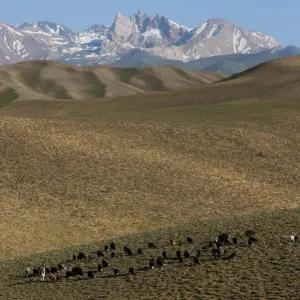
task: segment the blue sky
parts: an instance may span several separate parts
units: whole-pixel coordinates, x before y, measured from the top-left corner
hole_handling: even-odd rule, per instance
[[[92,0],[81,1],[77,0],[52,0],[48,1],[42,0],[31,0],[27,1],[21,0],[1,0],[0,21],[13,25],[22,23],[23,21],[33,22],[45,20],[61,23],[74,30],[81,30],[86,28],[93,24],[104,24],[111,25],[115,16],[118,11],[128,15],[136,13],[139,9],[143,12],[154,16],[157,14],[165,16],[178,23],[183,24],[189,27],[195,27],[209,18],[223,18],[245,29],[260,31],[273,36],[283,44],[288,45],[293,44],[300,47],[300,37],[299,33],[300,25],[300,0],[253,0],[247,1],[239,0],[172,0],[149,0],[145,1],[135,0],[114,0],[110,1]]]

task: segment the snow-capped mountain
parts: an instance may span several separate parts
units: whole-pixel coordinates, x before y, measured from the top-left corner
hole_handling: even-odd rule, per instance
[[[129,17],[118,12],[112,25],[94,25],[80,32],[75,32],[61,24],[44,21],[32,24],[24,23],[19,26],[11,26],[0,22],[0,64],[8,64],[26,60],[55,60],[67,62],[78,65],[110,64],[116,61],[133,48],[145,50],[164,58],[183,61],[185,62],[207,57],[230,54],[253,54],[269,49],[275,52],[283,48],[281,44],[273,38],[260,32],[252,32],[241,28],[223,19],[210,19],[195,28],[190,28],[176,23],[163,16],[152,17],[139,11],[140,12]]]

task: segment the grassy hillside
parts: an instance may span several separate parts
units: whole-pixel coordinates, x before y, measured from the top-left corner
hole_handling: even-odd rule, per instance
[[[149,91],[157,91],[186,89],[192,87],[200,87],[208,83],[212,83],[225,77],[224,76],[208,72],[192,72],[170,67],[161,67],[140,69],[134,68],[124,69],[101,66],[97,67],[78,67],[46,61],[29,61],[7,66],[0,66],[0,84],[3,88],[10,89],[15,89],[17,97],[13,100],[44,99],[53,99],[84,100],[97,99],[105,97],[119,96],[145,93]]]
[[[222,231],[229,231],[241,237],[249,226],[257,231],[260,243],[251,250],[247,247],[239,249],[237,258],[227,263],[207,261],[210,255],[204,255],[203,266],[197,269],[188,265],[184,267],[168,266],[165,271],[155,271],[155,277],[148,273],[132,280],[126,276],[118,279],[107,277],[93,281],[70,281],[47,286],[47,292],[59,299],[73,291],[74,299],[85,299],[99,294],[113,298],[140,298],[149,292],[149,299],[158,293],[161,299],[192,298],[199,294],[215,299],[224,293],[239,299],[248,295],[261,299],[286,297],[295,299],[299,243],[291,244],[286,240],[281,241],[281,236],[297,233],[299,225],[300,181],[300,115],[299,84],[300,59],[295,57],[266,63],[225,81],[190,90],[139,94],[93,101],[51,100],[13,101],[0,108],[0,188],[2,201],[0,231],[1,242],[0,255],[2,259],[0,273],[5,283],[2,294],[8,299],[26,294],[33,298],[44,290],[37,284],[29,284],[16,277],[26,261],[51,264],[61,259],[65,260],[76,249],[92,250],[113,239],[123,244],[127,242],[135,248],[149,238],[157,241],[161,249],[167,246],[163,240],[171,238],[180,239],[192,234],[201,244]],[[111,76],[140,85],[143,77],[131,71]],[[120,256],[114,265],[126,271],[128,260]],[[89,73],[83,74],[92,87],[98,85],[97,79]],[[171,75],[163,84],[170,87],[173,81]],[[159,69],[161,78],[165,77],[166,69]],[[139,267],[148,260],[134,261]],[[67,76],[76,75],[71,67]],[[155,67],[150,71],[159,73]],[[211,73],[206,73],[208,81]]]
[[[175,227],[114,239],[117,245],[117,256],[111,260],[109,253],[105,254],[111,265],[101,273],[97,273],[97,261],[72,262],[68,261],[75,252],[83,251],[87,254],[91,254],[109,244],[111,240],[104,241],[60,251],[55,251],[10,261],[2,262],[0,270],[1,278],[0,293],[4,299],[35,299],[45,297],[50,297],[59,300],[65,299],[67,295],[73,299],[158,299],[279,299],[298,299],[298,278],[300,270],[299,256],[300,252],[300,242],[294,243],[287,238],[288,234],[296,233],[300,225],[300,211],[298,209],[278,212],[258,213],[237,218],[233,217],[202,222],[201,221],[185,223]],[[54,283],[39,283],[39,277],[31,278],[22,277],[24,268],[28,263],[32,268],[44,264],[48,266],[54,266],[58,263],[65,263],[67,267],[80,266],[85,270],[94,270],[96,278],[88,280],[86,274],[82,277],[76,277]],[[213,259],[210,251],[203,249],[211,239],[223,231],[227,231],[238,238],[240,244],[238,248],[231,246],[223,247],[227,253],[237,252],[236,258],[229,260]],[[148,271],[141,270],[147,266],[150,258],[161,255],[163,249],[171,259],[165,260],[165,266]],[[199,260],[201,265],[194,265],[193,258],[186,259],[181,263],[174,259],[177,248],[183,251],[188,250],[191,255],[195,255],[198,249],[202,249]],[[249,229],[255,230],[258,242],[251,247],[247,246],[247,239],[244,232]],[[131,257],[123,255],[123,245],[130,246],[135,255]],[[146,248],[148,241],[154,241],[158,249],[151,250]],[[113,277],[113,268],[118,268],[121,275],[117,278]],[[127,274],[130,266],[135,268],[136,272],[134,276]],[[194,244],[185,244],[188,236],[193,238]],[[169,239],[174,239],[177,244],[173,247],[169,243]],[[143,255],[137,255],[137,248],[143,248]]]

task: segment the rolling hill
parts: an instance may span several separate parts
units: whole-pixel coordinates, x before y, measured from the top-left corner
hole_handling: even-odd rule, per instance
[[[138,94],[148,92],[184,89],[201,86],[224,78],[224,76],[205,71],[197,72],[191,72],[171,66],[146,68],[142,69],[134,68],[123,69],[103,66],[93,67],[78,67],[46,61],[32,61],[30,62],[23,62],[12,65],[0,67],[0,86],[2,93],[2,97],[0,94],[0,102],[4,103],[18,99],[20,100],[29,99],[70,99],[77,100],[100,99],[98,98]]]
[[[300,251],[299,242],[290,244],[283,236],[297,233],[299,228],[300,178],[300,109],[299,91],[300,57],[292,57],[270,61],[221,81],[198,88],[129,95],[92,101],[54,100],[34,100],[14,101],[0,108],[0,188],[2,200],[0,229],[2,262],[0,273],[5,283],[0,291],[7,299],[29,295],[33,300],[37,293],[45,293],[63,300],[66,294],[74,294],[74,299],[104,296],[119,299],[159,295],[161,299],[194,298],[198,295],[211,299],[222,299],[225,295],[232,299],[283,298],[288,294],[290,299],[297,299],[297,266]],[[91,252],[101,248],[111,240],[116,240],[119,248],[129,244],[136,251],[138,247],[146,247],[149,240],[157,241],[159,247],[154,255],[165,249],[174,255],[177,247],[193,251],[224,231],[229,231],[244,242],[237,250],[237,258],[231,261],[213,260],[209,252],[204,251],[199,268],[187,262],[180,266],[170,263],[164,269],[157,269],[131,277],[111,278],[112,267],[120,267],[123,275],[130,262],[141,268],[153,255],[148,249],[138,262],[119,253],[112,266],[94,280],[72,280],[45,286],[36,281],[27,281],[19,276],[27,262],[37,265],[43,263],[50,265],[62,260],[67,261],[73,253],[82,249]],[[257,231],[258,243],[252,247],[247,246],[243,230],[250,229]],[[168,241],[171,237],[180,242],[189,235],[195,237],[195,244],[188,246],[184,244],[171,248]],[[95,262],[88,262],[84,268],[91,268]]]

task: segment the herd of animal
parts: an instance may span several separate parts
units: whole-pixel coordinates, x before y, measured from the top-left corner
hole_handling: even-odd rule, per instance
[[[97,273],[102,273],[104,269],[110,270],[112,278],[120,275],[119,269],[115,268],[110,268],[110,262],[117,256],[124,255],[127,257],[142,256],[146,250],[141,248],[134,252],[129,246],[124,246],[121,252],[114,241],[107,245],[105,245],[104,249],[96,251],[89,255],[83,252],[73,255],[72,259],[67,260],[65,264],[60,263],[55,266],[49,267],[42,266],[31,270],[27,265],[26,272],[26,277],[38,277],[42,275],[41,271],[47,273],[42,276],[41,282],[46,276],[46,281],[58,281],[65,278],[68,279],[75,276],[83,276],[88,279],[93,279]],[[171,261],[182,263],[185,261],[189,261],[196,266],[200,264],[200,257],[204,251],[211,251],[212,259],[230,260],[235,258],[237,254],[236,248],[241,244],[237,237],[232,237],[227,233],[222,233],[215,239],[208,242],[205,246],[194,249],[192,254],[187,250],[176,249],[176,245],[184,246],[182,245],[194,244],[194,241],[190,236],[183,242],[176,244],[175,240],[169,240],[169,244],[174,248],[174,255],[169,255],[166,250],[162,250],[161,255],[151,255],[152,257],[147,259],[148,265],[138,269],[131,265],[124,275],[129,276],[135,275],[137,271],[147,271],[157,267],[162,268]],[[258,241],[253,230],[247,230],[245,234],[247,238],[247,243],[249,247]],[[148,242],[148,252],[156,249],[155,253],[160,250],[154,242]],[[85,262],[91,262],[94,266],[87,269],[79,265]],[[229,254],[229,248],[225,246],[230,246],[231,252]],[[69,263],[69,267],[65,266]]]

